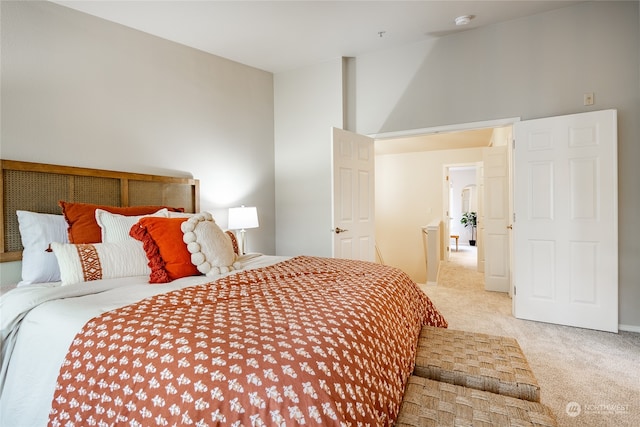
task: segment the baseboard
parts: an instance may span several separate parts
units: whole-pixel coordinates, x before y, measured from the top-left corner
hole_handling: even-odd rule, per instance
[[[630,332],[640,333],[640,326],[628,325],[619,324],[618,328],[620,329],[618,330]]]

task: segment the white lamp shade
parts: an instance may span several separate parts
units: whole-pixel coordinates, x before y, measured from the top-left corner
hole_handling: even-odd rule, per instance
[[[243,207],[230,208],[228,216],[228,228],[232,230],[246,229],[251,228],[257,228],[259,225],[256,207]]]

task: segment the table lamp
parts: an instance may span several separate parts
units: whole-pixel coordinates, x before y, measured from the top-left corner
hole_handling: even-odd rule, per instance
[[[259,225],[256,207],[245,207],[244,205],[240,207],[229,208],[228,221],[228,228],[232,230],[240,230],[240,246],[239,250],[241,254],[246,254],[246,237],[245,235],[246,229],[253,228],[257,228]]]

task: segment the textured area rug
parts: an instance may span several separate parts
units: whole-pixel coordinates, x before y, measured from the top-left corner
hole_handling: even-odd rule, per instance
[[[640,426],[640,334],[627,332],[617,334],[516,319],[512,315],[512,300],[506,293],[485,292],[483,274],[476,271],[476,247],[460,246],[459,251],[452,254],[449,262],[442,263],[437,286],[421,286],[448,321],[450,328],[512,337],[517,339],[541,387],[541,401],[552,409],[560,426]]]

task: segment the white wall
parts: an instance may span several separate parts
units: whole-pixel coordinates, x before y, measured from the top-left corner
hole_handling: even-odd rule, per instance
[[[277,74],[274,79],[275,103],[275,148],[277,243],[276,254],[281,255],[305,255],[332,256],[331,165],[331,127],[341,128],[343,124],[343,106],[342,59],[338,59],[310,67]]]
[[[640,327],[640,232],[637,224],[637,214],[640,210],[640,169],[636,166],[640,155],[640,28],[639,2],[588,2],[538,15],[444,37],[395,49],[357,57],[356,78],[356,132],[370,134],[514,117],[527,119],[614,108],[618,110],[619,224],[619,246],[620,324]],[[595,105],[583,106],[583,95],[586,91],[595,93]],[[415,193],[416,200],[422,199],[422,194]]]
[[[3,2],[1,6],[1,158],[7,159],[165,175],[192,176],[201,180],[201,209],[213,212],[221,226],[226,227],[228,207],[244,204],[258,206],[260,228],[247,231],[249,250],[275,254],[275,216],[273,82],[272,74],[155,37],[48,2]],[[14,263],[4,263],[1,267],[2,282],[14,281],[18,269]]]
[[[403,269],[416,283],[426,283],[426,266],[421,231],[421,227],[442,220],[443,204],[442,190],[444,186],[443,179],[443,166],[454,163],[472,163],[482,160],[482,148],[470,149],[448,150],[376,156],[376,188],[375,193],[376,241],[385,263]]]

